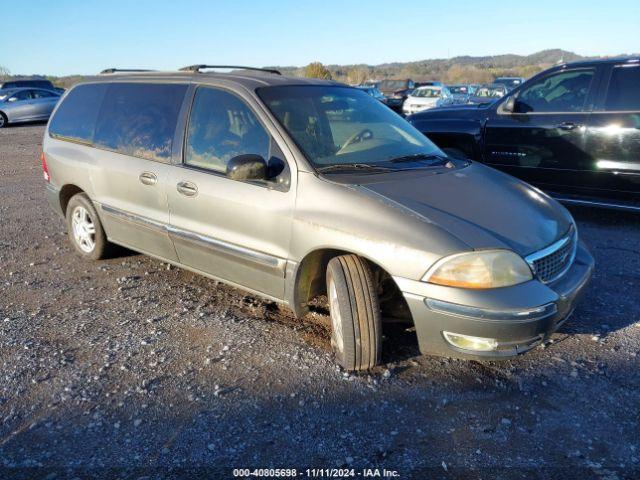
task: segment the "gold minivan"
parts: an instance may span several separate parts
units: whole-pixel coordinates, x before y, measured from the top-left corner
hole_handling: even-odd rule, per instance
[[[198,65],[174,72],[121,72],[112,70],[69,89],[57,107],[45,132],[42,161],[50,204],[66,218],[70,241],[79,255],[96,261],[107,254],[110,244],[122,245],[286,305],[301,317],[316,297],[327,296],[331,318],[332,342],[339,365],[348,370],[366,370],[380,362],[382,335],[386,320],[413,323],[422,353],[473,358],[503,358],[520,354],[541,343],[570,315],[593,270],[594,260],[579,239],[576,224],[567,210],[545,194],[516,179],[475,162],[449,157],[406,121],[365,92],[335,82],[280,76],[277,71],[239,68],[230,73],[215,73],[210,66]]]

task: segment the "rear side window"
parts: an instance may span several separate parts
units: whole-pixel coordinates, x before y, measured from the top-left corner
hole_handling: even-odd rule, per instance
[[[550,75],[539,80],[522,90],[517,99],[515,111],[519,113],[558,112],[579,112],[583,110],[594,74],[594,70],[576,70],[562,72]]]
[[[33,91],[32,92],[33,98],[37,99],[39,98],[43,98],[55,97],[59,96],[51,92],[43,90],[35,90]]]
[[[607,111],[640,111],[640,66],[620,67],[613,68],[609,84],[605,107]]]
[[[32,98],[32,91],[30,90],[21,90],[12,95],[9,99],[9,101],[20,101],[27,100]]]
[[[169,84],[115,83],[110,85],[101,108],[96,127],[94,142],[95,146],[134,156],[152,160],[167,161],[171,155],[172,144],[179,112],[188,85]]]
[[[97,116],[107,88],[108,84],[86,84],[77,86],[71,90],[59,106],[49,125],[49,134],[55,138],[66,139],[78,141],[85,143],[92,143]]]

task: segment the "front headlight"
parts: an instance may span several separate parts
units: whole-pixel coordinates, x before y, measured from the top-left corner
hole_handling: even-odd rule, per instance
[[[422,280],[433,284],[463,288],[478,289],[485,289],[511,286],[528,281],[533,278],[531,270],[523,258],[509,250],[489,250],[452,255],[437,262],[425,275]]]

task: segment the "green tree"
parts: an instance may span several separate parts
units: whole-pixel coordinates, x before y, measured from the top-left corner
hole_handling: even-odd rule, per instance
[[[316,78],[328,80],[332,80],[332,75],[330,71],[323,64],[319,62],[312,62],[304,68],[303,76],[310,78]]]

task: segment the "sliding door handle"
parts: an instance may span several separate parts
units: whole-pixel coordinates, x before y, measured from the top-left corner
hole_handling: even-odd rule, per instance
[[[177,183],[177,191],[185,196],[191,197],[196,196],[198,191],[197,187],[194,183],[186,181]]]

